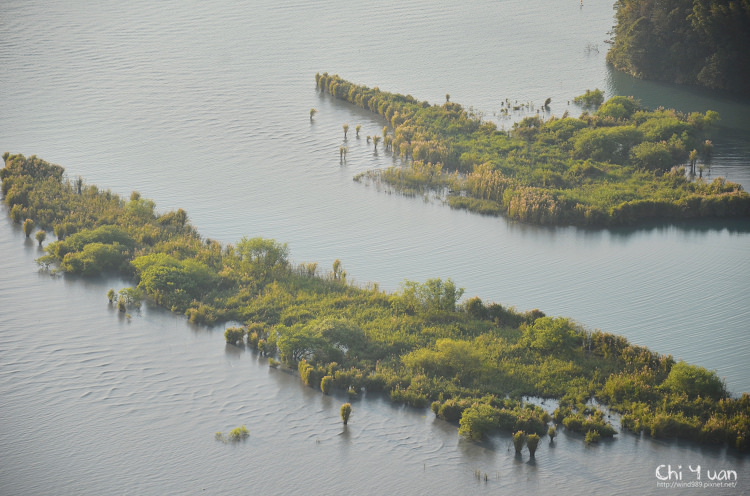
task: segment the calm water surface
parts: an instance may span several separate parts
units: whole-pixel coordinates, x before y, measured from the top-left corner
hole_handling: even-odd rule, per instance
[[[422,1],[355,5],[343,2],[88,3],[3,2],[0,12],[0,149],[42,157],[66,167],[70,175],[126,195],[135,188],[163,209],[184,207],[201,233],[229,244],[246,235],[270,237],[289,243],[294,261],[317,261],[327,267],[338,257],[357,282],[375,281],[392,291],[405,279],[452,278],[472,296],[573,318],[586,326],[625,335],[634,342],[718,371],[733,392],[750,391],[747,356],[750,352],[750,226],[746,224],[704,225],[658,225],[636,230],[546,229],[453,211],[435,202],[389,194],[351,180],[357,172],[393,164],[391,156],[349,136],[347,164],[338,162],[344,123],[363,125],[362,135],[380,133],[381,119],[315,92],[313,73],[327,71],[364,84],[440,103],[446,95],[493,120],[504,98],[539,104],[551,96],[553,114],[580,111],[566,102],[589,88],[638,96],[648,105],[666,105],[686,111],[713,109],[723,114],[712,177],[722,175],[750,187],[750,129],[744,119],[750,109],[747,100],[636,80],[608,70],[603,60],[613,12],[610,2],[540,1],[472,1],[451,5]],[[106,306],[105,291],[126,282],[40,276],[33,261],[39,254],[2,212],[0,287],[0,494],[170,494],[254,492],[264,494],[355,492],[365,494],[446,494],[555,489],[562,493],[657,493],[654,469],[664,463],[735,469],[745,486],[724,494],[748,492],[748,461],[723,452],[657,443],[623,434],[616,441],[591,448],[563,434],[552,448],[543,442],[535,463],[513,457],[503,436],[478,445],[459,440],[454,427],[436,420],[426,411],[397,408],[376,397],[357,402],[350,427],[342,431],[337,415],[342,398],[323,397],[250,352],[224,347],[221,329],[192,328],[182,319],[149,307],[125,322]],[[243,424],[252,432],[245,444],[225,445],[213,440],[213,433]],[[474,479],[474,469],[488,474],[488,483]],[[319,110],[312,124],[308,117],[311,106]]]

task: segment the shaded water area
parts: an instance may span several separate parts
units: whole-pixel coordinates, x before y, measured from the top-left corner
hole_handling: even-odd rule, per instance
[[[750,227],[747,223],[656,225],[638,229],[593,231],[527,226],[452,210],[433,201],[397,196],[351,180],[356,173],[393,164],[393,158],[349,134],[346,164],[339,161],[343,123],[362,124],[362,136],[379,133],[384,123],[373,115],[315,92],[313,75],[318,71],[337,73],[350,80],[440,103],[446,96],[494,120],[504,98],[540,104],[550,96],[552,114],[580,111],[566,102],[589,88],[634,95],[651,107],[662,104],[687,111],[713,109],[723,114],[711,176],[724,175],[750,188],[750,129],[743,119],[750,109],[746,100],[634,79],[610,71],[603,62],[613,11],[609,2],[473,1],[447,6],[429,2],[387,2],[365,8],[342,2],[185,4],[136,2],[64,6],[36,2],[4,2],[0,19],[0,149],[34,155],[64,166],[70,175],[126,195],[136,189],[162,209],[185,208],[202,234],[229,244],[246,235],[288,241],[294,262],[317,261],[327,268],[338,257],[354,280],[396,290],[403,279],[451,278],[471,296],[574,318],[583,325],[627,336],[630,341],[718,371],[733,392],[750,391],[747,356],[750,352]],[[458,439],[455,426],[434,419],[431,412],[394,406],[377,396],[356,401],[350,427],[342,429],[337,411],[344,398],[321,396],[284,369],[269,369],[264,358],[223,344],[223,330],[192,327],[179,317],[149,306],[127,321],[106,305],[106,289],[130,283],[39,275],[33,261],[40,253],[9,220],[3,207],[0,236],[0,494],[182,494],[191,493],[324,494],[353,490],[360,494],[466,494],[549,490],[621,494],[661,492],[654,471],[660,464],[734,469],[741,486],[719,494],[748,492],[748,461],[725,451],[651,441],[623,433],[615,441],[587,448],[579,438],[562,433],[552,447],[543,439],[535,463],[515,458],[504,435],[479,445]],[[217,443],[212,434],[244,424],[250,429],[250,439],[237,445]],[[308,109],[319,110],[311,123]]]

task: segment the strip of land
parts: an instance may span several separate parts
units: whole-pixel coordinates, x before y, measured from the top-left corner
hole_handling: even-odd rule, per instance
[[[125,313],[143,297],[199,323],[239,321],[246,324],[226,330],[226,342],[251,347],[270,357],[268,362],[296,368],[305,384],[327,391],[337,387],[355,398],[364,390],[385,392],[394,401],[421,407],[430,405],[437,416],[459,424],[459,433],[475,440],[498,430],[519,433],[517,438],[538,442],[534,436],[555,435],[549,424],[554,422],[592,442],[617,434],[593,399],[623,414],[621,427],[658,438],[683,438],[711,444],[726,444],[746,452],[750,447],[750,394],[733,399],[716,373],[629,343],[625,338],[585,329],[565,318],[552,318],[537,310],[523,312],[475,297],[462,301],[463,290],[449,280],[405,281],[398,292],[387,294],[373,284],[363,288],[349,284],[341,263],[336,261],[330,271],[320,271],[316,263],[291,264],[287,245],[263,238],[246,238],[228,246],[200,236],[183,210],[157,214],[154,203],[133,192],[128,200],[77,179],[67,179],[63,168],[38,158],[6,154],[1,176],[3,197],[13,221],[22,225],[28,237],[36,227],[41,245],[50,231],[58,238],[45,246],[46,255],[37,260],[45,270],[89,277],[112,272],[133,280],[134,287],[109,292],[109,299]],[[523,395],[558,399],[559,407],[551,416],[539,407],[521,402]]]
[[[709,174],[713,156],[713,142],[708,138],[720,116],[715,112],[685,114],[665,109],[647,110],[634,98],[616,96],[603,103],[603,94],[596,89],[576,98],[587,108],[579,117],[543,118],[536,115],[524,118],[506,132],[450,101],[437,105],[421,102],[409,95],[394,94],[350,83],[337,75],[316,74],[316,86],[334,96],[383,116],[393,130],[383,129],[383,147],[404,158],[406,164],[358,176],[387,183],[403,193],[445,192],[450,206],[534,224],[596,227],[640,224],[652,220],[669,221],[691,219],[750,218],[750,195],[739,185],[718,177],[709,182],[702,177]],[[373,137],[376,148],[381,137]]]

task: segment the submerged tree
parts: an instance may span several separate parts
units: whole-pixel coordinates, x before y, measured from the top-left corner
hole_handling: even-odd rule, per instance
[[[346,403],[341,406],[340,412],[342,420],[344,425],[347,425],[352,411],[352,408],[350,403]]]
[[[313,120],[313,116],[317,113],[317,109],[313,108],[311,108],[310,111],[309,116],[310,114],[310,118],[311,122]]]
[[[528,437],[526,435],[523,431],[517,431],[513,436],[513,443],[516,454],[520,454]]]
[[[342,127],[344,132],[344,137],[345,141],[347,139],[347,135],[349,127],[348,123],[344,123]]]
[[[41,247],[43,242],[46,238],[46,233],[44,230],[40,230],[36,233],[35,237],[38,242],[40,247]]]
[[[225,330],[225,339],[226,343],[234,345],[243,341],[245,336],[245,329],[241,327],[230,327]]]
[[[357,124],[355,128],[356,138],[359,138],[359,133],[361,129],[361,125]]]
[[[26,237],[30,237],[30,235],[33,229],[34,225],[34,221],[31,219],[26,219],[23,224],[23,231]]]
[[[526,445],[529,451],[531,458],[534,458],[540,439],[539,435],[532,433],[527,436],[526,441]]]
[[[698,159],[698,151],[694,148],[689,154],[690,167],[691,175],[695,175],[696,168],[696,164]]]

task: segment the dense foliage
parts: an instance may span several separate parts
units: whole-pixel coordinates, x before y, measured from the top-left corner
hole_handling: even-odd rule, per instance
[[[83,275],[113,272],[132,278],[138,287],[108,292],[109,304],[135,305],[144,296],[196,322],[238,321],[245,324],[226,329],[226,342],[247,346],[298,370],[303,383],[327,392],[340,388],[354,398],[363,390],[386,393],[394,401],[422,407],[430,405],[437,416],[459,424],[459,433],[475,440],[499,430],[529,438],[556,432],[549,429],[550,415],[540,407],[520,401],[526,395],[560,399],[554,422],[593,441],[616,434],[593,399],[624,413],[623,426],[636,431],[644,430],[656,437],[680,437],[712,443],[728,443],[742,450],[750,449],[750,394],[733,400],[715,373],[662,356],[607,333],[586,330],[567,319],[547,317],[537,309],[523,313],[497,303],[485,304],[478,296],[460,302],[464,291],[449,280],[432,279],[422,283],[406,281],[396,293],[381,292],[375,284],[362,289],[348,284],[339,260],[329,272],[319,274],[316,263],[291,264],[286,245],[254,237],[226,247],[198,235],[182,210],[157,215],[153,203],[133,194],[128,201],[80,181],[67,181],[62,169],[34,157],[8,156],[1,172],[4,199],[19,224],[28,218],[41,228],[58,232],[57,240],[48,244],[40,263],[51,270]]]
[[[750,0],[618,0],[615,4],[617,24],[614,29],[614,43],[606,59],[617,68],[638,77],[668,81],[736,92],[746,93],[750,71]]]
[[[384,116],[393,129],[392,135],[386,135],[386,148],[403,157],[407,165],[357,176],[385,182],[403,192],[414,193],[429,190],[448,193],[448,203],[455,208],[463,208],[485,214],[499,215],[534,224],[591,226],[630,225],[650,219],[687,219],[703,217],[750,217],[750,197],[740,186],[718,178],[708,183],[702,179],[704,166],[710,168],[713,146],[706,138],[719,117],[716,112],[682,114],[673,110],[659,109],[647,112],[635,99],[617,96],[604,103],[593,114],[586,111],[578,118],[567,117],[544,120],[536,116],[526,117],[506,132],[464,110],[459,104],[448,101],[441,105],[431,105],[406,96],[360,86],[326,73],[316,75],[317,87],[337,97]],[[601,92],[596,90],[580,97],[582,103],[593,107],[600,103]],[[692,177],[686,177],[682,164],[690,165]],[[701,177],[693,180],[698,168]]]

